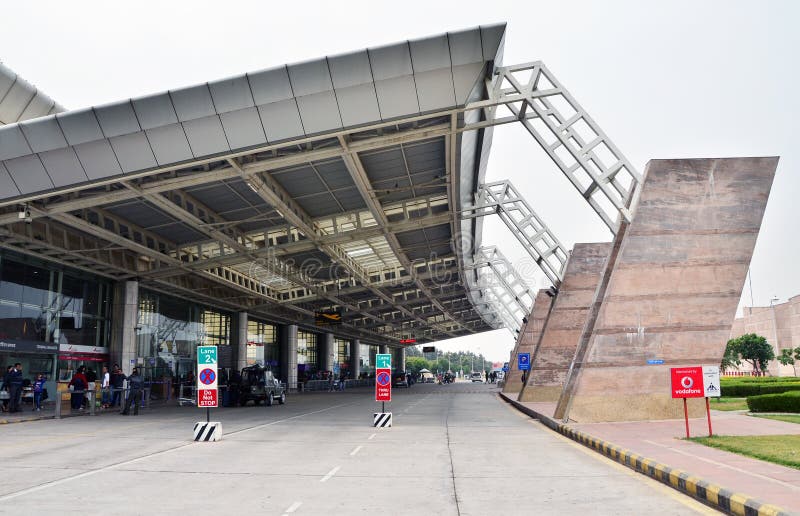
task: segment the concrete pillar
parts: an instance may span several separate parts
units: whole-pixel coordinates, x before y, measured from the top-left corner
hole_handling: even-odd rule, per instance
[[[548,289],[540,289],[537,294],[531,313],[527,317],[527,321],[520,330],[515,347],[510,356],[509,369],[505,377],[503,389],[504,393],[519,395],[523,387],[523,371],[519,371],[517,357],[519,353],[530,353],[532,358],[539,341],[553,302],[552,291],[548,293]],[[526,377],[531,375],[527,372]]]
[[[648,162],[632,222],[621,226],[593,304],[556,412],[556,417],[581,422],[682,418],[682,402],[671,398],[669,367],[718,365],[726,345],[760,227],[777,164],[778,157],[757,158],[655,160]],[[690,399],[690,417],[701,417],[705,411],[702,398]],[[664,360],[662,365],[647,364],[649,359]]]
[[[247,352],[248,330],[248,314],[245,312],[238,312],[237,317],[236,332],[234,336],[235,339],[233,343],[236,347],[234,348],[236,353],[235,362],[237,371],[241,371],[241,369],[247,366]]]
[[[358,379],[360,372],[360,339],[353,339],[351,342],[350,357],[351,369],[351,374],[353,379]]]
[[[569,368],[581,337],[596,291],[604,272],[611,248],[611,243],[576,243],[566,265],[563,279],[543,329],[539,343],[531,358],[532,367],[526,382],[519,397],[519,401],[543,401],[556,402],[560,397]]]
[[[286,382],[288,388],[293,390],[297,388],[297,325],[284,325],[279,328],[279,334],[281,354],[281,369],[284,373]]]
[[[333,367],[335,351],[334,344],[334,335],[331,333],[325,333],[320,335],[319,344],[320,366],[323,371],[332,371]]]
[[[386,354],[390,351],[387,350],[389,349],[388,345],[380,345],[379,348],[378,353],[382,354]]]
[[[402,347],[398,349],[397,357],[398,355],[398,364],[394,367],[399,371],[406,371],[405,365],[406,361],[406,348]]]
[[[129,375],[134,367],[130,362],[136,360],[137,352],[137,334],[139,295],[138,281],[125,281],[117,284],[115,295],[117,302],[114,311],[112,348],[110,352],[112,361],[119,364],[125,374]]]

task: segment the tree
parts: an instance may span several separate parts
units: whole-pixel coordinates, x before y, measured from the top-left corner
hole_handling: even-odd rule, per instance
[[[731,368],[737,368],[741,363],[738,352],[736,350],[736,344],[735,339],[730,339],[727,343],[725,351],[720,365],[720,369],[722,373]]]
[[[428,361],[421,357],[406,357],[406,367],[408,372],[414,375],[418,374],[420,370],[425,369],[430,369],[430,365]]]
[[[776,358],[783,366],[792,365],[794,372],[794,376],[797,376],[796,361],[800,360],[800,347],[794,349],[786,348],[782,349],[780,355]]]
[[[735,339],[732,339],[733,345],[733,351],[739,359],[746,361],[752,364],[754,373],[764,372],[768,366],[769,361],[775,359],[775,354],[772,346],[768,343],[764,337],[751,333],[745,334]]]

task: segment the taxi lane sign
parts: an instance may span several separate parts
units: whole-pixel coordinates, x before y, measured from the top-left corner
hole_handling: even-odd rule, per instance
[[[376,369],[391,369],[391,354],[376,354]]]
[[[381,402],[391,402],[391,370],[387,368],[385,369],[376,369],[375,394],[375,400]]]
[[[197,349],[197,353],[198,365],[204,365],[217,364],[218,362],[217,346],[199,346]]]

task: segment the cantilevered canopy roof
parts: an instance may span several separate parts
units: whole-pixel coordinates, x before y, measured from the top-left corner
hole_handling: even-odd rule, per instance
[[[488,98],[487,83],[501,59],[505,25],[492,25],[309,61],[96,107],[60,113],[0,127],[0,245],[122,280],[135,278],[148,287],[282,322],[313,326],[313,311],[338,307],[344,312],[344,325],[336,332],[383,344],[414,336],[420,342],[491,329],[469,295],[461,253],[468,252],[480,225],[459,221],[459,207],[473,196],[482,177],[490,142],[488,126],[462,133],[465,124],[480,122],[464,114],[464,105]],[[29,222],[18,219],[27,209]]]

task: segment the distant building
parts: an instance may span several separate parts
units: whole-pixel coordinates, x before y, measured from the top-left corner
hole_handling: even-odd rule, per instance
[[[754,333],[765,337],[775,350],[776,357],[780,354],[782,349],[792,349],[800,346],[800,294],[791,298],[786,302],[764,307],[743,307],[744,316],[735,319],[732,327],[731,338],[735,338],[748,333]],[[790,365],[784,366],[775,360],[770,362],[768,369],[769,373],[774,376],[795,376],[795,369]],[[749,372],[753,368],[744,362],[739,368],[740,371]],[[800,370],[800,362],[794,365]]]

